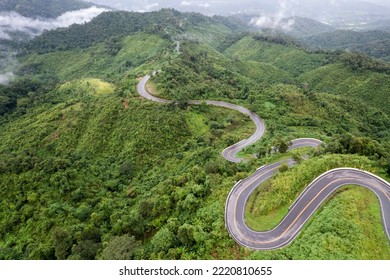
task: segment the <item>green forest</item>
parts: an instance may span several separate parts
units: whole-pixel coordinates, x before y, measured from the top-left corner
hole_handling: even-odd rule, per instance
[[[26,17],[36,17],[55,18],[68,11],[70,11],[88,8],[92,6],[92,4],[84,1],[74,0],[2,0],[0,3],[0,11],[14,11]]]
[[[386,27],[383,31],[379,30],[365,31],[360,32],[348,30],[340,30],[319,34],[320,35],[310,36],[301,40],[311,47],[333,50],[342,49],[347,49],[351,51],[360,52],[370,55],[370,56],[384,60],[388,62],[390,61],[390,34]]]
[[[193,13],[181,13],[169,9],[151,13],[113,12],[103,13],[90,22],[44,33],[23,46],[18,58],[20,64],[16,79],[7,85],[0,85],[0,260],[25,259],[60,259],[79,260],[108,259],[181,259],[390,259],[390,246],[382,225],[380,205],[375,195],[362,187],[348,186],[338,191],[316,212],[297,239],[284,248],[270,251],[256,251],[238,246],[225,229],[224,212],[227,195],[237,181],[247,177],[262,165],[291,157],[310,156],[294,167],[284,170],[257,189],[249,199],[245,218],[249,226],[258,230],[269,230],[280,222],[292,202],[315,177],[332,168],[349,166],[364,169],[390,181],[390,67],[388,63],[357,53],[311,50],[288,36],[266,32],[253,32],[233,18],[209,17]],[[266,133],[262,139],[240,153],[247,160],[238,164],[228,162],[220,156],[223,149],[251,135],[255,127],[249,118],[235,111],[203,105],[189,106],[189,99],[215,99],[241,105],[255,112],[266,122]],[[271,147],[299,137],[316,137],[327,143],[325,147],[281,153],[270,153]],[[178,102],[162,105],[141,98],[136,90],[140,78],[157,70],[162,70],[149,82],[155,94]],[[178,41],[180,53],[176,51]]]

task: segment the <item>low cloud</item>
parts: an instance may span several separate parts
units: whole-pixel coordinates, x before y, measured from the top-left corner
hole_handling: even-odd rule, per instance
[[[289,31],[295,22],[295,20],[293,19],[285,20],[288,15],[288,6],[286,1],[283,1],[279,3],[279,9],[276,13],[269,15],[263,15],[259,17],[256,17],[252,18],[249,24],[261,28],[263,28],[280,29],[284,31]]]
[[[182,6],[190,6],[204,8],[208,8],[210,7],[210,3],[206,2],[192,1],[183,1],[179,4]]]
[[[150,4],[148,3],[144,5],[142,9],[137,10],[137,12],[145,13],[146,12],[150,12],[151,10],[156,8],[160,6],[160,4],[156,2],[157,3],[152,3]]]
[[[41,33],[46,29],[48,30],[57,28],[62,27],[67,27],[74,23],[81,24],[89,21],[95,17],[103,12],[109,10],[102,8],[98,8],[94,6],[89,8],[75,11],[67,12],[58,17],[54,19],[34,19],[22,16],[16,12],[0,13],[0,38],[9,40],[12,38],[8,33],[17,32],[22,32],[28,34],[33,37]]]
[[[0,84],[7,84],[14,78],[14,74],[11,72],[6,72],[8,73],[0,74]]]
[[[153,4],[148,4],[146,5],[146,9],[149,10],[153,8],[157,8],[159,5],[159,3],[151,3]]]
[[[9,34],[4,31],[0,29],[0,39],[5,40],[10,40],[12,39],[11,36],[7,35]],[[1,17],[0,15],[0,19],[1,21]]]
[[[40,34],[45,30],[55,29],[61,27],[67,27],[73,24],[81,24],[89,21],[103,12],[108,11],[107,9],[94,7],[94,6],[87,9],[83,9],[75,11],[67,12],[54,19],[44,19],[42,18],[36,19],[25,17],[15,12],[0,13],[0,40],[18,40],[21,35],[14,35],[17,33],[22,33],[30,37],[31,38]],[[0,44],[0,84],[7,84],[15,78],[14,72],[17,67],[17,61],[14,52],[4,49],[4,51]]]

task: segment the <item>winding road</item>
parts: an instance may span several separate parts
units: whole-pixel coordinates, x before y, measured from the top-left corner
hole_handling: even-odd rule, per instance
[[[262,166],[250,176],[236,183],[228,195],[225,210],[225,221],[226,227],[233,239],[239,244],[257,250],[268,250],[284,247],[294,240],[308,220],[327,198],[340,188],[346,185],[358,185],[369,189],[375,193],[379,200],[381,206],[382,220],[384,230],[390,241],[390,184],[372,173],[352,168],[337,168],[324,173],[310,183],[292,205],[283,220],[273,230],[261,232],[250,229],[245,222],[245,210],[247,202],[251,194],[259,185],[278,173],[280,167],[284,162],[280,161],[275,163]],[[188,104],[197,105],[204,103],[210,105],[236,110],[250,117],[256,126],[255,132],[249,137],[223,150],[222,155],[228,161],[238,163],[243,160],[237,157],[237,153],[246,147],[254,143],[262,137],[265,131],[265,125],[262,119],[254,113],[243,107],[225,102],[208,100],[204,101],[192,100]],[[147,75],[138,83],[138,91],[140,95],[149,100],[161,103],[171,103],[172,101],[153,96],[146,89],[146,85],[151,76]],[[291,141],[290,150],[302,147],[316,147],[324,143],[320,140],[309,138],[299,138]],[[290,158],[286,161],[289,166],[297,164]]]
[[[229,147],[222,151],[222,156],[227,160],[233,162],[238,163],[242,161],[242,159],[237,157],[237,153],[246,147],[254,143],[262,137],[265,132],[265,125],[262,119],[254,113],[247,109],[241,106],[221,101],[217,101],[207,100],[203,101],[199,100],[190,100],[188,103],[192,105],[196,105],[205,104],[239,111],[243,114],[249,116],[254,123],[256,127],[256,131],[247,139],[245,139]],[[146,85],[151,76],[147,75],[139,82],[138,87],[138,91],[141,96],[149,100],[165,104],[173,102],[173,101],[168,100],[156,97],[150,94],[146,89]]]

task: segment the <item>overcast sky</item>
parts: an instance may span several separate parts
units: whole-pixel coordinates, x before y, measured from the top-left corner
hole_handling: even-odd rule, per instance
[[[354,5],[358,2],[367,2],[388,7],[390,8],[390,0],[305,0],[224,0],[92,0],[92,2],[99,4],[104,4],[118,9],[122,9],[134,11],[148,11],[157,10],[161,8],[170,7],[184,11],[197,11],[209,14],[228,14],[247,11],[267,11],[271,12],[279,7],[282,2],[289,7],[295,7],[295,9],[300,9],[299,6],[306,10],[308,6],[315,7],[318,2],[326,2],[331,5],[336,5],[343,2],[350,3]]]

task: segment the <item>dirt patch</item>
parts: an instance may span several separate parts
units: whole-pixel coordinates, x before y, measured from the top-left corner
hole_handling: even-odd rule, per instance
[[[59,132],[55,132],[53,133],[48,137],[48,141],[52,141],[57,140],[60,136]]]
[[[125,110],[127,110],[129,107],[129,103],[125,100],[123,100],[123,105]]]

